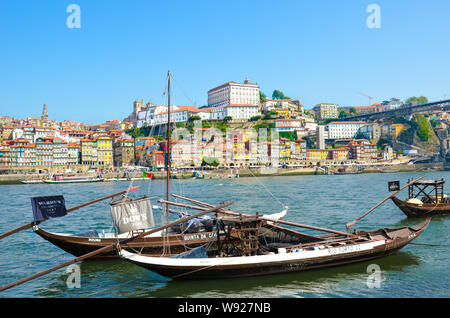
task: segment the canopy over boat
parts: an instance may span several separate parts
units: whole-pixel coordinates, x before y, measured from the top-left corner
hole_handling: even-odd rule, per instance
[[[394,196],[391,199],[396,206],[409,217],[426,217],[434,215],[450,214],[450,197],[444,194],[443,184],[444,186],[446,180],[442,179],[440,180],[421,180],[411,183],[408,188],[408,195],[406,199],[402,200]],[[397,185],[400,181],[396,181]],[[390,186],[393,182],[389,182]]]
[[[151,202],[149,198],[145,197],[138,199],[134,199],[127,197],[126,198],[110,203],[110,208],[113,221],[116,230],[119,234],[153,227],[155,226]]]

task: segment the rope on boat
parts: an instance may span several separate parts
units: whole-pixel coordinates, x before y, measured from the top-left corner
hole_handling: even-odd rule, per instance
[[[286,205],[281,202],[265,185],[255,176],[250,167],[248,167],[248,169],[255,178],[260,184],[262,186],[263,186],[270,195],[284,208],[282,209],[286,208]]]

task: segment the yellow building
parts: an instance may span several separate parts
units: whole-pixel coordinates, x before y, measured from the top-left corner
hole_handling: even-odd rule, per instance
[[[326,160],[330,159],[330,150],[326,149],[308,149],[307,152],[307,160],[315,161],[319,161]]]
[[[281,117],[287,118],[291,116],[292,115],[292,111],[288,108],[275,108],[271,111],[274,111]]]
[[[100,135],[102,136],[98,136],[96,141],[97,147],[97,163],[99,167],[112,166],[113,166],[113,155],[112,140],[109,136],[105,135]]]
[[[84,138],[80,140],[81,150],[81,163],[84,165],[97,166],[97,141],[93,139],[89,138]]]

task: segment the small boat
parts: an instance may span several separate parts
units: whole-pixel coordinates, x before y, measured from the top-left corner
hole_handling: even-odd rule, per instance
[[[426,217],[436,215],[441,215],[450,214],[450,197],[444,194],[443,186],[446,180],[442,179],[440,180],[423,180],[415,182],[409,185],[408,197],[404,200],[402,200],[394,196],[391,199],[394,203],[403,213],[409,217]]]
[[[238,236],[240,244],[215,244],[213,248],[200,247],[188,252],[172,257],[159,257],[149,256],[123,249],[118,250],[120,257],[127,261],[172,279],[218,279],[264,275],[302,271],[311,269],[335,266],[370,260],[388,255],[402,248],[420,235],[427,227],[430,222],[430,218],[415,227],[384,228],[369,232],[359,231],[350,236],[332,234],[315,236],[298,233],[292,233],[289,237],[281,235],[273,237],[269,240],[261,230],[264,223],[256,217],[242,218],[233,220],[229,219],[227,221],[233,223],[233,228],[239,229],[239,223],[242,224],[242,233]]]
[[[380,169],[379,172],[382,173],[396,173],[401,171],[399,170],[386,170]]]
[[[52,184],[73,183],[81,183],[96,182],[100,182],[104,181],[104,179],[97,177],[94,178],[90,177],[86,177],[66,176],[55,176],[54,178],[48,179],[43,180],[44,183]]]
[[[21,183],[26,184],[39,184],[43,183],[43,181],[39,179],[30,179],[26,180],[22,180]]]
[[[202,175],[202,173],[198,171],[194,171],[192,175],[192,178],[195,179],[204,179],[205,177],[203,173]]]
[[[114,181],[130,181],[130,179],[126,178],[107,178],[103,180],[106,181],[110,182]]]

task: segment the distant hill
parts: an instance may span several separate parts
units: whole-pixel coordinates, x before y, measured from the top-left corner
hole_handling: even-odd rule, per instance
[[[412,145],[414,149],[418,148],[423,150],[426,154],[430,154],[439,152],[440,148],[440,142],[428,118],[419,114],[414,115],[412,120],[407,122],[410,126],[409,130],[404,131],[399,135],[398,140],[399,142],[407,144]],[[400,148],[404,149],[404,147],[400,145],[396,145]]]

